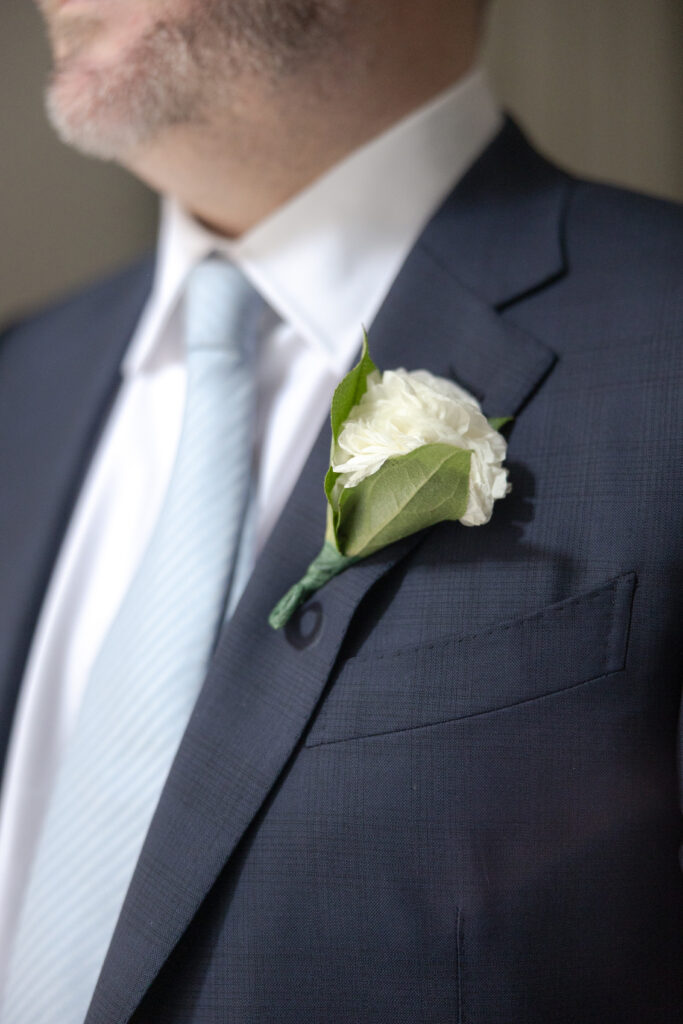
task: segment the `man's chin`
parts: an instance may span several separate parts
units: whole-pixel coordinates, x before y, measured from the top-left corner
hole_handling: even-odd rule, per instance
[[[164,128],[190,120],[195,112],[198,92],[196,74],[182,38],[159,27],[155,33],[127,52],[124,59],[108,65],[97,65],[82,59],[63,61],[54,72],[45,98],[49,119],[62,141],[89,155],[103,159],[124,161],[136,150],[155,139]]]
[[[107,160],[122,160],[130,150],[141,144],[145,135],[149,135],[149,131],[141,132],[141,126],[135,123],[131,115],[130,105],[102,80],[102,76],[96,72],[80,69],[56,72],[46,92],[46,108],[50,122],[62,141],[88,155]]]

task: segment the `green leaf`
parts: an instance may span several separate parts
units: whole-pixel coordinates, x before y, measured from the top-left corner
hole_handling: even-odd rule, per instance
[[[377,472],[354,487],[344,489],[340,498],[336,531],[336,540],[339,551],[348,557],[362,558],[404,537],[444,520],[458,520],[464,515],[467,506],[471,451],[440,443],[422,446],[410,453],[387,460]]]
[[[504,417],[496,417],[488,418],[488,423],[494,430],[499,431],[507,424],[513,421],[514,417],[510,416]]]
[[[369,342],[367,332],[363,328],[363,344],[361,357],[358,363],[342,380],[335,390],[331,406],[331,421],[333,445],[336,444],[343,425],[353,407],[358,404],[367,389],[367,376],[377,369],[369,354],[368,346]]]
[[[308,568],[303,578],[288,591],[271,612],[268,621],[272,628],[279,629],[285,625],[297,609],[304,601],[332,578],[358,560],[355,558],[342,556],[334,546],[326,541],[322,549]]]
[[[331,465],[326,474],[324,484],[324,488],[326,496],[331,507],[334,505],[332,496],[335,483],[341,474],[334,471]]]
[[[331,422],[332,434],[331,457],[341,430],[352,409],[360,400],[367,390],[367,377],[377,369],[369,354],[369,339],[366,331],[363,327],[363,340],[361,356],[358,363],[342,380],[335,390],[331,406]],[[326,535],[326,542],[336,549],[336,534],[338,523],[338,509],[332,497],[334,486],[340,474],[335,472],[330,465],[324,481],[324,488],[328,503],[328,511]]]
[[[324,488],[328,503],[327,509],[325,541],[333,546],[338,550],[337,539],[337,531],[339,520],[339,510],[338,505],[334,497],[334,487],[336,482],[341,474],[337,473],[330,467],[325,475]]]

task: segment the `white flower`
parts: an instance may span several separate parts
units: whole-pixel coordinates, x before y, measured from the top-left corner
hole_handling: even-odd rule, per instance
[[[506,441],[486,419],[474,397],[452,382],[423,371],[376,371],[370,355],[366,332],[360,359],[339,384],[332,399],[331,420],[334,441],[331,456],[331,474],[326,475],[325,490],[328,502],[325,538],[322,549],[308,567],[303,577],[287,591],[271,612],[268,623],[275,629],[281,628],[304,601],[340,572],[387,546],[439,522],[460,516],[460,522],[470,526],[486,524],[491,517],[494,501],[508,494],[507,471],[501,466],[506,454]],[[365,388],[361,400],[349,410],[350,401]],[[367,486],[358,486],[368,478]]]
[[[332,455],[332,469],[341,474],[335,488],[353,487],[378,470],[387,459],[408,453],[422,446],[438,442],[472,451],[467,509],[460,522],[470,526],[486,524],[491,517],[494,501],[508,494],[507,471],[501,466],[506,454],[506,440],[490,426],[475,398],[451,381],[421,370],[411,372],[399,369],[394,371],[374,372],[367,377],[367,390],[345,421]]]

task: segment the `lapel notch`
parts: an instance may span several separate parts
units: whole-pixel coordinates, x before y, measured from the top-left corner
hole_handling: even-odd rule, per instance
[[[564,240],[564,220],[571,184],[570,178],[548,162],[529,145],[522,132],[510,118],[506,118],[502,129],[462,179],[427,226],[419,244],[445,265],[464,286],[496,309],[500,310],[560,277],[567,270]]]

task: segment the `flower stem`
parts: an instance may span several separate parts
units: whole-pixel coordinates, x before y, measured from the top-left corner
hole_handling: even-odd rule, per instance
[[[322,549],[310,565],[302,579],[288,590],[272,611],[269,617],[269,624],[274,629],[280,629],[286,624],[300,605],[332,578],[359,559],[355,557],[348,557],[341,554],[334,545],[326,541]]]

